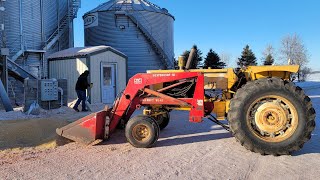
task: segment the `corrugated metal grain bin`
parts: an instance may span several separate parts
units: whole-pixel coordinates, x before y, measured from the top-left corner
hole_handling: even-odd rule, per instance
[[[165,9],[145,0],[111,0],[90,11],[83,16],[85,27],[85,46],[90,46],[105,45],[113,47],[125,53],[128,57],[128,76],[131,77],[136,74],[152,69],[167,69],[173,67],[174,53],[174,39],[173,35],[174,21],[174,17]]]
[[[90,70],[89,82],[93,84],[93,88],[88,91],[88,94],[92,103],[100,103],[111,104],[115,101],[116,94],[120,93],[126,87],[127,79],[127,56],[121,52],[109,46],[95,46],[97,47],[76,48],[72,48],[55,53],[49,56],[49,77],[59,79],[68,79],[68,99],[76,99],[77,97],[75,90],[75,85],[79,76],[86,70]]]
[[[74,43],[73,32],[73,20],[77,15],[78,9],[81,5],[81,0],[11,0],[3,1],[0,0],[5,9],[2,16],[0,18],[0,22],[4,21],[4,32],[1,36],[5,35],[5,42],[4,42],[10,51],[9,59],[17,63],[30,73],[39,78],[47,78],[47,66],[46,57],[54,52],[72,47]]]

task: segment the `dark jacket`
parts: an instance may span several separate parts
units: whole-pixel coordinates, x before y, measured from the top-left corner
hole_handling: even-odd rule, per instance
[[[88,82],[88,74],[86,73],[84,73],[80,75],[78,79],[76,84],[76,88],[74,89],[84,91],[90,86]]]

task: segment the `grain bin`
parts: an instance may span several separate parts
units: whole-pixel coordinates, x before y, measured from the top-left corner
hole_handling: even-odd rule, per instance
[[[167,10],[145,0],[111,0],[86,13],[83,17],[85,26],[85,46],[92,46],[105,45],[114,47],[124,53],[128,56],[128,76],[131,77],[137,73],[144,72],[150,69],[165,69],[173,67],[174,53],[174,42],[173,38],[174,18]]]
[[[5,9],[4,13],[0,17],[4,23],[4,30],[1,34],[3,40],[5,41],[0,45],[3,47],[5,46],[9,48],[10,52],[9,60],[19,64],[24,69],[38,78],[47,78],[47,62],[45,61],[45,57],[54,52],[73,46],[73,20],[76,16],[81,0],[10,0],[8,1],[2,1],[2,4]]]

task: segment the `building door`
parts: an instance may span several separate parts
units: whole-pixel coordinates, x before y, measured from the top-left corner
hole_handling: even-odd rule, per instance
[[[102,64],[101,67],[101,86],[102,102],[105,104],[113,104],[116,94],[116,65],[114,64]]]

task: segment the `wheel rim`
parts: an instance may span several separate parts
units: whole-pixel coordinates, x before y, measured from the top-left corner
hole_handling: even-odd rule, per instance
[[[150,139],[151,134],[149,128],[147,126],[143,125],[136,125],[133,129],[132,133],[134,138],[139,141],[148,141],[146,140]]]
[[[298,115],[296,109],[290,101],[285,98],[278,96],[265,96],[255,101],[250,105],[249,110],[247,114],[247,118],[250,129],[253,133],[261,139],[268,142],[280,142],[285,140],[291,137],[294,133],[297,128],[298,124]]]

